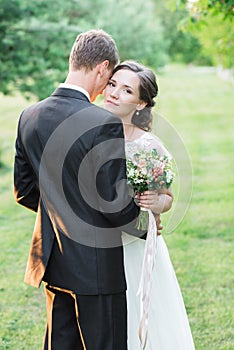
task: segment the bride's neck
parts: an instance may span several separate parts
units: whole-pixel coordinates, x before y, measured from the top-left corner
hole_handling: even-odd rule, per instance
[[[123,125],[124,129],[131,130],[137,127],[135,124],[128,122],[130,123],[126,122],[123,122]]]
[[[134,124],[128,123],[123,123],[124,132],[126,133],[130,133],[134,132],[134,131],[136,127]]]
[[[123,122],[124,134],[126,140],[132,140],[139,136],[139,131],[141,131],[141,129],[137,126],[134,124],[126,122]]]

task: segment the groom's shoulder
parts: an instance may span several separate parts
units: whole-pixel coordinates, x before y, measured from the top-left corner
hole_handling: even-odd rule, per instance
[[[26,114],[35,110],[37,110],[48,104],[49,104],[50,100],[51,100],[51,96],[48,96],[48,97],[39,101],[33,103],[28,106],[23,110],[22,114]]]
[[[90,105],[92,106],[95,117],[100,119],[100,121],[111,123],[117,123],[122,125],[122,121],[121,120],[118,116],[108,111],[102,107],[98,106],[94,104]]]

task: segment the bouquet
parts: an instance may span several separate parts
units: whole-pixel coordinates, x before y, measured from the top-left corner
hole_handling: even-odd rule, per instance
[[[150,190],[152,191],[159,190],[164,187],[169,188],[173,181],[175,175],[172,169],[172,161],[165,155],[160,157],[156,149],[152,149],[151,151],[147,151],[143,150],[135,154],[132,159],[127,159],[127,182],[132,188],[135,194],[145,192],[143,191]],[[148,226],[148,212],[145,208],[141,208],[137,223],[137,229],[142,230],[147,230]]]

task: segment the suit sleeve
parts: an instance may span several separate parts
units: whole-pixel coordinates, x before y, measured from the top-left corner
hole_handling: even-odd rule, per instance
[[[114,227],[120,227],[122,231],[125,231],[135,236],[141,237],[145,232],[135,230],[136,220],[139,214],[139,208],[135,203],[134,199],[130,196],[126,181],[126,163],[124,139],[122,122],[119,118],[109,117],[103,125],[98,128],[98,134],[96,139],[99,149],[98,155],[93,160],[96,165],[96,171],[97,175],[96,180],[97,191],[100,196],[100,209],[107,219],[111,222]]]
[[[38,207],[39,197],[39,190],[36,176],[24,150],[24,146],[23,146],[20,134],[20,123],[19,121],[18,132],[17,137],[15,145],[15,150],[14,173],[14,193],[16,202],[36,212]]]

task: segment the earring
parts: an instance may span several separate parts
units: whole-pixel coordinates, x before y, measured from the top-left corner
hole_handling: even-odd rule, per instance
[[[136,114],[138,117],[139,115],[139,111],[137,109]]]

